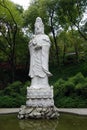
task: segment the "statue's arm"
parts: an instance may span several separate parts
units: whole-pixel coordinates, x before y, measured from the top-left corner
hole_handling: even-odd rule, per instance
[[[37,43],[34,47],[34,49],[38,50],[43,48],[42,47],[42,46],[38,44]]]

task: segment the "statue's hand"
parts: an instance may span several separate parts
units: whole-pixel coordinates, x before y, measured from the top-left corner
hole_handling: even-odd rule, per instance
[[[36,50],[38,50],[42,48],[41,46],[37,45],[33,48]]]

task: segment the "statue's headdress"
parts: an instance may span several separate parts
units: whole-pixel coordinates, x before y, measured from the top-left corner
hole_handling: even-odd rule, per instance
[[[44,34],[44,25],[41,18],[39,17],[37,17],[35,23],[35,34]]]

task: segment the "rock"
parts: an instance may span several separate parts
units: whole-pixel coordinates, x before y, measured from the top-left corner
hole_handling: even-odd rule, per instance
[[[22,114],[18,114],[18,118],[20,119],[24,119],[26,117]]]
[[[49,108],[51,107],[47,108],[37,108],[39,107],[33,108],[25,108],[25,111],[24,108],[25,107],[22,107],[20,112],[18,115],[19,120],[20,119],[24,119],[25,117],[25,119],[30,118],[34,118],[35,119],[40,118],[44,118],[48,119],[53,118],[58,118],[59,114],[57,111],[56,112],[54,108]],[[22,109],[23,108],[23,111]]]

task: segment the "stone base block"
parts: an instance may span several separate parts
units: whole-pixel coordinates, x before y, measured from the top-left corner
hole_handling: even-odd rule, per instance
[[[29,107],[53,107],[54,105],[54,100],[52,99],[30,99],[26,101],[26,106]]]
[[[34,88],[30,86],[31,87],[27,87],[27,98],[29,99],[33,98],[31,99],[35,99],[48,98],[53,98],[53,87],[51,86],[52,87],[40,88]]]
[[[53,107],[54,106],[53,93],[53,87],[46,87],[45,89],[43,88],[39,88],[27,87],[27,97],[26,106],[29,107]]]
[[[44,108],[40,107],[30,107],[30,108],[25,106],[21,106],[20,110],[19,111],[18,117],[19,119],[23,119],[26,118],[24,119],[31,118],[36,119],[40,118],[45,119],[51,119],[55,118],[55,119],[59,117],[58,109],[54,106],[55,107],[42,107]]]

